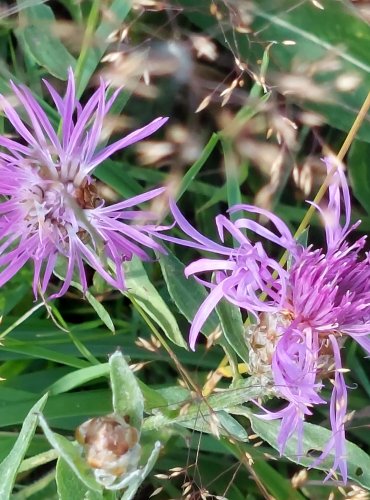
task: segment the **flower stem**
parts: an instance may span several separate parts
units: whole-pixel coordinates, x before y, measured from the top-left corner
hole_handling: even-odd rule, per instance
[[[369,92],[361,108],[338,153],[336,157],[339,162],[342,162],[352,143],[370,108],[370,92]],[[335,165],[328,173],[324,181],[316,195],[313,201],[314,204],[319,204],[325,194],[330,182],[331,178],[335,171],[336,167]],[[310,205],[295,234],[295,238],[298,238],[307,227],[315,211],[315,205]],[[279,263],[283,266],[286,264],[288,256],[288,252],[285,252],[282,257]]]
[[[349,149],[370,107],[370,92],[369,92],[345,140],[342,145],[341,149],[336,156],[339,161],[342,162]],[[306,228],[309,223],[312,216],[315,211],[315,207],[311,204],[308,210],[297,230],[294,237],[298,237]],[[328,174],[322,185],[316,195],[313,201],[317,204],[321,201],[328,187],[331,175],[335,171],[335,167]]]
[[[75,69],[75,77],[77,90],[77,94],[81,95],[83,91],[80,87],[82,72],[83,74],[84,65],[90,48],[93,41],[94,33],[96,27],[98,23],[100,11],[100,0],[93,0],[90,12],[87,20],[87,24],[79,57],[78,58]]]

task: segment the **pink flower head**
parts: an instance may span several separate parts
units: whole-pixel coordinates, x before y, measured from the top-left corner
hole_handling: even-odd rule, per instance
[[[161,251],[162,247],[147,235],[153,232],[152,226],[140,224],[140,220],[155,221],[155,214],[131,209],[136,205],[152,199],[161,193],[164,189],[156,189],[108,207],[97,195],[92,173],[96,167],[115,152],[152,134],[166,122],[167,118],[159,118],[110,145],[99,149],[99,142],[105,118],[117,96],[118,90],[107,101],[106,94],[107,86],[102,80],[99,87],[83,107],[76,99],[74,76],[70,69],[65,97],[61,97],[49,83],[45,82],[61,118],[61,133],[59,137],[43,110],[27,88],[10,83],[26,117],[26,122],[22,120],[16,110],[4,96],[0,96],[0,103],[6,116],[20,137],[20,142],[1,136],[0,143],[4,150],[0,152],[0,195],[6,199],[0,205],[0,286],[7,282],[30,260],[34,265],[33,289],[36,296],[39,285],[44,294],[59,256],[65,257],[68,263],[63,285],[55,297],[63,295],[70,286],[74,273],[78,274],[83,290],[88,289],[84,264],[91,266],[113,287],[121,290],[125,288],[122,263],[136,255],[142,259],[150,258],[142,246]]]
[[[285,248],[290,248],[294,255],[298,246],[284,222],[271,214],[271,219],[279,233],[279,237],[259,224],[248,219],[240,219],[233,223],[223,215],[218,215],[215,221],[222,244],[216,243],[202,235],[188,223],[175,204],[171,202],[171,210],[177,224],[192,240],[187,240],[161,235],[160,237],[169,241],[220,255],[227,258],[216,259],[202,258],[189,265],[185,270],[186,276],[214,273],[214,277],[207,280],[197,277],[198,281],[210,289],[210,294],[201,306],[192,322],[189,341],[190,347],[194,349],[197,338],[202,327],[209,315],[223,297],[232,303],[252,313],[257,317],[259,312],[273,312],[282,307],[285,301],[286,293],[287,272],[273,259],[269,258],[260,242],[252,243],[245,233],[245,229],[251,229],[257,233],[266,237]],[[230,209],[230,213],[241,210],[266,215],[265,211],[249,205],[239,205]],[[236,248],[223,245],[226,230],[238,244]],[[262,293],[266,294],[267,300],[260,299]]]
[[[265,409],[264,419],[282,419],[277,443],[282,454],[289,438],[295,433],[298,438],[298,455],[303,453],[303,422],[312,414],[314,405],[327,403],[319,394],[326,380],[331,380],[333,387],[330,406],[332,436],[314,465],[323,461],[330,453],[334,453],[334,463],[328,477],[338,468],[345,483],[347,478],[345,435],[347,392],[341,363],[340,350],[349,335],[370,354],[370,257],[361,255],[365,239],[361,238],[351,245],[345,239],[357,224],[350,226],[351,207],[348,185],[343,169],[339,164],[332,176],[328,192],[328,204],[325,209],[317,207],[324,220],[327,241],[326,250],[304,248],[296,242],[284,222],[270,212],[246,205],[232,207],[231,213],[242,210],[263,215],[275,226],[275,233],[248,219],[240,218],[233,222],[221,215],[215,219],[222,241],[225,228],[237,243],[236,248],[228,248],[213,242],[203,236],[190,225],[173,204],[172,211],[177,224],[192,240],[170,239],[175,242],[205,251],[223,255],[224,259],[205,258],[195,261],[186,268],[186,275],[198,273],[214,273],[214,280],[200,281],[210,288],[211,292],[196,314],[191,328],[190,345],[194,347],[199,330],[217,303],[223,298],[256,316],[257,324],[249,328],[249,340],[255,373],[266,375],[266,362],[277,395],[288,403],[282,410],[273,412]],[[261,242],[251,243],[244,230],[252,231],[262,237],[288,250],[291,262],[289,269],[285,270],[265,252]],[[340,217],[344,206],[345,220],[341,225]],[[329,172],[332,168],[330,159],[325,159]],[[260,344],[253,353],[253,344]]]

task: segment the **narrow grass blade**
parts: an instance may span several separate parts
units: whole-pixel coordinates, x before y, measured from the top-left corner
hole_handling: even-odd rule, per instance
[[[74,371],[66,375],[60,379],[50,386],[48,391],[50,395],[55,395],[67,392],[88,382],[95,379],[109,375],[109,363],[105,363]]]
[[[179,200],[186,191],[209,157],[217,144],[219,140],[218,135],[214,133],[203,150],[200,157],[189,169],[184,176],[181,183],[180,188],[175,199]]]
[[[0,465],[0,476],[1,480],[0,485],[0,496],[1,500],[6,500],[10,498],[18,470],[34,434],[37,424],[38,414],[43,408],[47,399],[47,395],[44,395],[32,408],[25,419],[18,438],[12,450]]]

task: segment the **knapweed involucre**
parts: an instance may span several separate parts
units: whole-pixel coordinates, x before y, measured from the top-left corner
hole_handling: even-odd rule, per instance
[[[190,241],[171,237],[172,241],[208,252],[219,254],[221,258],[202,258],[190,264],[186,269],[186,275],[197,275],[199,281],[210,288],[210,293],[195,316],[190,333],[190,346],[194,348],[198,334],[210,313],[223,298],[252,314],[257,322],[248,328],[246,340],[250,347],[250,368],[254,375],[271,379],[275,394],[288,402],[280,411],[266,411],[261,417],[267,419],[282,419],[277,443],[282,454],[289,438],[295,434],[298,439],[298,455],[303,453],[303,423],[316,404],[326,404],[320,393],[326,381],[332,387],[330,407],[331,438],[325,445],[316,465],[333,452],[335,459],[328,476],[338,469],[346,482],[347,476],[345,433],[347,394],[340,352],[348,336],[354,339],[366,352],[370,354],[370,256],[363,252],[365,236],[349,244],[346,237],[359,224],[350,225],[351,206],[348,185],[341,165],[332,172],[326,209],[316,207],[325,223],[326,249],[305,248],[296,241],[283,221],[270,212],[248,205],[233,206],[229,213],[242,211],[266,216],[275,228],[273,232],[254,221],[242,217],[232,222],[221,214],[215,218],[221,241],[224,242],[224,230],[228,231],[236,243],[234,248],[213,242],[202,235],[189,224],[173,203],[172,212],[179,227],[189,236]],[[261,242],[252,243],[247,235],[249,230],[289,251],[290,265],[285,270],[265,252]],[[340,221],[342,208],[344,212],[344,225]],[[205,279],[204,274],[213,274],[213,279]],[[332,162],[325,160],[329,170]]]
[[[99,147],[104,120],[118,94],[117,90],[110,98],[106,98],[107,84],[103,82],[83,107],[76,98],[74,75],[70,69],[65,97],[61,97],[49,83],[45,83],[61,118],[60,135],[56,132],[42,108],[26,87],[10,83],[20,106],[20,115],[6,97],[0,95],[0,106],[19,137],[19,142],[4,136],[0,136],[0,194],[4,200],[0,205],[0,287],[10,279],[29,261],[33,261],[34,267],[33,289],[36,296],[38,290],[45,293],[59,255],[67,258],[67,267],[62,288],[54,297],[63,295],[67,291],[75,272],[83,289],[87,289],[87,280],[84,266],[85,262],[99,273],[112,287],[122,290],[125,286],[121,262],[131,259],[134,254],[143,259],[149,258],[142,246],[161,251],[160,245],[152,240],[147,230],[153,233],[154,214],[131,209],[136,205],[154,198],[162,192],[161,188],[150,191],[110,206],[104,206],[104,201],[98,197],[92,174],[96,167],[115,152],[152,134],[165,123],[166,118],[158,118],[107,147]],[[145,221],[152,223],[147,225],[139,223]]]

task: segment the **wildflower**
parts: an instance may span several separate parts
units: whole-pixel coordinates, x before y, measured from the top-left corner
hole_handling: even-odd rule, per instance
[[[4,96],[0,96],[0,104],[6,116],[22,140],[18,141],[0,135],[0,145],[4,149],[0,153],[0,195],[6,199],[0,205],[0,286],[7,282],[29,261],[33,261],[34,269],[33,289],[36,296],[39,287],[44,294],[60,255],[68,261],[63,285],[55,297],[63,295],[77,274],[83,290],[87,290],[87,280],[84,266],[85,262],[99,273],[105,281],[115,288],[125,289],[122,262],[129,260],[135,255],[142,259],[148,259],[148,255],[142,246],[161,251],[161,247],[148,236],[149,225],[140,225],[139,220],[153,221],[156,217],[152,213],[131,209],[136,205],[152,199],[161,193],[163,189],[155,189],[110,206],[104,206],[104,201],[99,198],[92,175],[95,168],[115,152],[152,134],[166,122],[167,118],[159,118],[112,144],[102,148],[98,147],[104,119],[117,96],[118,90],[107,101],[106,96],[107,85],[103,81],[83,107],[76,99],[74,76],[70,69],[65,97],[61,97],[49,83],[44,82],[61,117],[61,139],[57,134],[44,111],[26,87],[10,84],[27,118],[27,125],[20,117],[16,110]],[[114,270],[110,269],[109,261],[114,264]]]
[[[347,478],[345,431],[347,394],[340,354],[346,338],[351,337],[370,354],[370,258],[368,254],[361,257],[365,236],[350,244],[345,239],[358,224],[350,225],[351,206],[348,186],[342,167],[339,165],[332,177],[327,208],[317,207],[324,220],[327,244],[325,249],[303,248],[293,237],[284,223],[272,213],[247,205],[239,205],[232,208],[231,213],[242,210],[263,215],[273,223],[279,234],[273,233],[256,222],[241,217],[233,223],[223,216],[215,217],[221,241],[226,228],[237,243],[236,249],[226,248],[205,238],[190,225],[173,204],[172,211],[177,224],[192,240],[171,239],[200,250],[224,255],[227,259],[200,259],[186,267],[186,276],[214,272],[214,281],[199,280],[210,288],[211,292],[198,311],[191,328],[190,344],[193,349],[197,336],[203,324],[214,307],[223,298],[255,315],[257,323],[247,328],[247,341],[250,347],[252,374],[271,379],[277,396],[287,401],[287,405],[279,411],[272,412],[266,409],[262,419],[282,419],[277,443],[282,454],[289,438],[295,433],[298,438],[298,454],[303,455],[303,424],[307,416],[312,415],[314,405],[327,403],[320,395],[326,378],[333,384],[330,406],[331,438],[313,465],[317,465],[334,452],[334,463],[328,478],[338,469],[345,483]],[[252,243],[242,230],[248,229],[288,250],[291,264],[287,271],[267,255],[260,242]],[[343,207],[345,214],[344,226],[339,220]],[[332,162],[326,160],[328,171]],[[266,301],[259,295],[265,293]]]
[[[279,233],[278,237],[271,231],[248,219],[240,219],[233,223],[221,214],[216,217],[216,224],[221,241],[225,240],[225,229],[239,243],[235,248],[214,242],[202,235],[188,223],[177,207],[174,202],[170,202],[171,210],[178,225],[193,240],[185,240],[161,234],[161,238],[176,243],[225,256],[228,260],[203,258],[192,263],[185,270],[186,277],[214,271],[214,279],[208,281],[198,278],[196,279],[212,291],[198,311],[191,326],[189,343],[193,350],[199,333],[211,312],[223,297],[235,305],[247,310],[256,316],[262,311],[273,312],[281,308],[285,300],[286,292],[287,272],[273,259],[269,257],[260,242],[252,243],[244,233],[243,229],[252,229],[258,233],[270,239],[284,248],[290,248],[294,255],[296,248],[296,243],[285,223],[273,215],[271,219]],[[243,205],[243,209],[256,213],[267,215],[267,211],[248,205]],[[267,294],[267,301],[260,298],[261,293]],[[239,205],[230,210],[231,213],[240,209]]]

